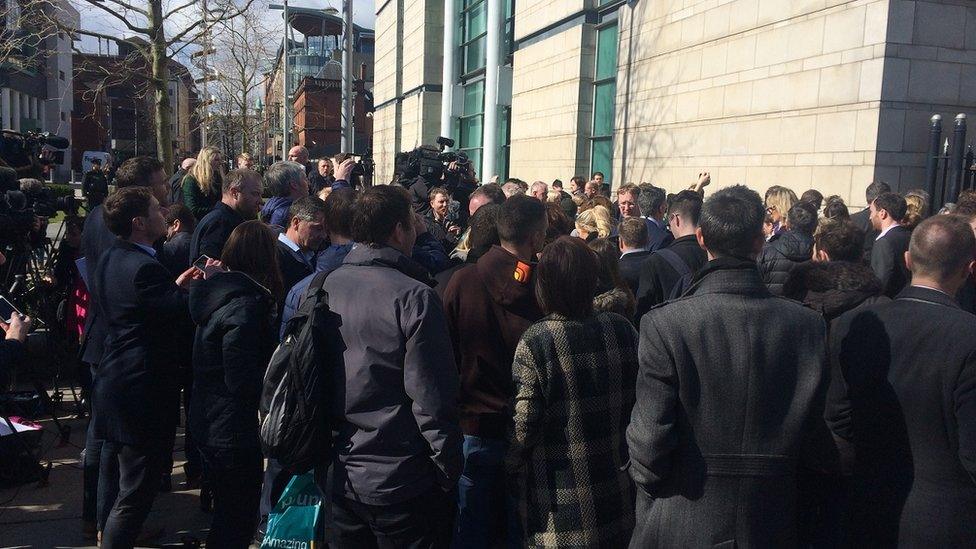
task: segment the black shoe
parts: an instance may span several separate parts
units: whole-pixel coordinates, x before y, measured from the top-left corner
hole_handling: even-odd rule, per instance
[[[164,474],[161,479],[160,487],[159,488],[159,492],[168,493],[172,491],[172,479],[171,474]]]

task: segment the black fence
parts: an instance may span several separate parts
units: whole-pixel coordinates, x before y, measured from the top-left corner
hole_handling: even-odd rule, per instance
[[[961,191],[976,189],[976,155],[972,144],[966,145],[967,129],[967,115],[959,114],[955,117],[951,139],[947,136],[943,142],[943,125],[941,115],[936,114],[931,118],[929,146],[926,164],[926,175],[927,189],[931,196],[930,207],[932,214],[948,203],[955,203]]]

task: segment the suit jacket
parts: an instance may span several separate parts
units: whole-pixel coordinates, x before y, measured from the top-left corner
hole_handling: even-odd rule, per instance
[[[297,283],[314,272],[314,268],[315,262],[314,258],[307,260],[302,256],[300,252],[295,252],[284,243],[279,240],[276,242],[278,254],[279,267],[281,271],[283,284],[286,291],[290,289]]]
[[[833,446],[822,417],[828,378],[824,319],[794,301],[774,297],[764,285],[754,262],[722,257],[705,265],[686,295],[649,311],[641,321],[636,402],[627,432],[631,475],[638,486],[637,523],[630,547],[706,547],[721,544],[733,547],[787,547],[796,545],[796,475],[799,462],[819,462]]]
[[[158,259],[170,270],[174,277],[178,276],[188,269],[196,257],[190,258],[189,251],[193,233],[181,232],[176,234],[169,240],[164,243],[162,253]]]
[[[156,444],[171,441],[178,418],[179,388],[175,359],[177,338],[172,335],[174,329],[190,322],[187,305],[187,295],[175,285],[174,278],[168,270],[148,253],[134,244],[119,239],[102,257],[96,268],[93,285],[99,312],[105,318],[107,330],[104,354],[96,374],[93,403],[93,426],[97,437],[110,441],[134,445]]]
[[[909,286],[892,301],[851,311],[838,319],[831,331],[830,352],[832,365],[839,374],[831,385],[827,418],[833,432],[852,442],[856,450],[850,523],[853,546],[950,547],[971,546],[976,538],[976,317],[961,310],[951,297],[935,290]]]
[[[674,238],[671,232],[665,228],[658,225],[658,223],[645,217],[645,221],[648,231],[648,248],[651,252],[668,246],[674,239]]]
[[[220,259],[223,247],[230,235],[236,227],[245,221],[243,217],[234,210],[222,202],[218,202],[209,213],[202,218],[194,231],[189,250],[189,256],[191,263],[204,254],[214,259]]]
[[[879,234],[878,230],[874,229],[870,221],[870,212],[868,207],[851,215],[850,220],[860,229],[865,232],[864,245],[864,257],[866,261],[870,259],[872,250],[875,240]]]
[[[911,277],[904,260],[904,254],[908,250],[911,232],[908,228],[899,225],[892,228],[881,238],[875,241],[871,253],[871,267],[875,274],[882,283],[884,296],[894,297],[909,284]]]
[[[636,295],[639,283],[641,269],[644,263],[648,260],[652,253],[650,250],[627,253],[627,254],[620,257],[618,262],[619,266],[620,275],[630,288],[632,292]]]

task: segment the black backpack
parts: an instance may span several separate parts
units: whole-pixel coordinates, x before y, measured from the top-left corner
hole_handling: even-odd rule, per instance
[[[664,248],[656,251],[679,275],[679,279],[671,289],[670,293],[665,297],[665,301],[669,301],[681,297],[684,293],[691,285],[694,276],[694,272],[690,268],[678,254],[669,248]]]
[[[295,474],[303,474],[317,465],[331,461],[332,437],[328,401],[329,378],[335,358],[330,355],[329,341],[337,332],[328,303],[328,295],[322,286],[329,271],[315,274],[296,313],[287,323],[280,343],[271,358],[265,377],[261,404],[262,416],[260,435],[264,456],[278,460],[284,469]]]

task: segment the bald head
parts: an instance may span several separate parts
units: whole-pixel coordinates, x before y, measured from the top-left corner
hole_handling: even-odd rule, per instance
[[[950,286],[956,281],[960,282],[966,278],[976,250],[976,238],[965,217],[952,215],[942,215],[929,218],[917,226],[912,235],[906,260],[915,280],[921,278],[933,280]]]
[[[303,164],[303,165],[307,163],[309,159],[309,151],[304,146],[296,145],[289,150],[288,156],[288,160],[293,162],[297,162]]]
[[[181,165],[181,169],[185,171],[189,171],[197,162],[195,158],[187,158],[182,161]]]

